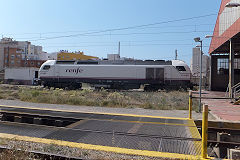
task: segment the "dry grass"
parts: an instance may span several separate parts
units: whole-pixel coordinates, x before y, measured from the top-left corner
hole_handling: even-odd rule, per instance
[[[19,86],[9,85],[0,85],[0,99],[15,99],[23,101],[41,103],[64,104],[76,105],[97,106],[114,107],[118,107],[135,108],[135,107],[148,109],[169,110],[188,110],[188,92],[180,90],[181,91],[164,91],[154,92],[124,91],[108,91],[103,89],[98,91],[94,90],[87,89],[77,90],[72,90],[54,89],[52,88],[48,89],[40,87]],[[193,109],[196,110],[197,103],[194,101]]]

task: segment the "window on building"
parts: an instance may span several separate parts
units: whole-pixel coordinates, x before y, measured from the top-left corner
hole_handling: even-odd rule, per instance
[[[20,64],[21,62],[22,61],[18,60],[17,63]]]
[[[11,55],[11,59],[14,59],[15,57],[15,55]]]
[[[18,58],[22,57],[20,55],[16,55],[17,59]]]
[[[13,64],[14,64],[14,63],[13,59],[10,63]]]
[[[217,66],[218,74],[228,74],[229,62],[228,58],[219,58],[217,61]]]
[[[240,74],[240,59],[239,58],[235,58],[234,61],[234,73],[236,74]]]
[[[217,60],[217,64],[218,74],[222,74],[226,75],[229,74],[229,59],[227,58],[221,58]],[[235,74],[240,74],[240,60],[239,58],[235,58],[234,61],[234,70]]]

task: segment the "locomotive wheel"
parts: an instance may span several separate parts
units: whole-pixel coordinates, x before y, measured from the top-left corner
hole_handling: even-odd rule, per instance
[[[67,88],[67,89],[72,90],[81,89],[82,85],[81,83],[71,83]]]
[[[147,85],[144,87],[144,91],[151,92],[153,92],[158,91],[159,87],[157,86]]]

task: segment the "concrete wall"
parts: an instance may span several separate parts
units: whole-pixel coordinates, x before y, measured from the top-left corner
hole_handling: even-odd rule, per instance
[[[19,84],[33,84],[33,81],[35,77],[35,71],[37,71],[40,69],[38,68],[28,68],[23,67],[21,68],[6,68],[5,71],[4,81],[8,83],[9,82],[19,82]]]

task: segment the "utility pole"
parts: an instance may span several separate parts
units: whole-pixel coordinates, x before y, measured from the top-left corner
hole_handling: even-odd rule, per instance
[[[177,48],[175,51],[175,60],[177,60],[178,54]]]
[[[203,56],[202,47],[202,40],[199,40],[200,44],[201,44],[200,53],[200,74],[199,89],[199,112],[201,112],[201,101],[202,87],[202,54]]]

